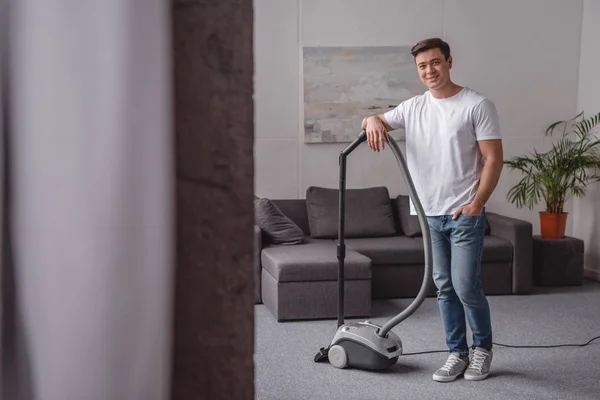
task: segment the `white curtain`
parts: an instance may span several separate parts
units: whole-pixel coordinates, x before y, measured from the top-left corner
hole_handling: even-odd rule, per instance
[[[2,390],[3,400],[148,400],[169,398],[172,283],[173,279],[172,145],[170,53],[170,2],[155,0],[1,0],[9,7],[3,14],[5,37],[0,41],[8,51],[5,63],[10,84],[1,86],[6,122],[0,125],[8,146],[1,157],[8,157],[8,171],[2,184],[8,199],[1,221],[5,223],[2,274]]]

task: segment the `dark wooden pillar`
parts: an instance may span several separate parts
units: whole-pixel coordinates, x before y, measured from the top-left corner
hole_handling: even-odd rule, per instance
[[[254,185],[253,144],[254,140],[253,101],[253,0],[173,0],[174,91],[177,183],[176,192],[177,217],[176,240],[175,325],[173,355],[173,399],[254,399],[254,308],[252,263],[253,243],[253,191]]]

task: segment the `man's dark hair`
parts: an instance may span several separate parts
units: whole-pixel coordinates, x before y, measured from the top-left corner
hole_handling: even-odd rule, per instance
[[[416,45],[412,47],[411,52],[414,58],[420,53],[432,49],[439,48],[445,57],[446,62],[450,56],[450,48],[448,43],[439,38],[430,38],[419,41]]]

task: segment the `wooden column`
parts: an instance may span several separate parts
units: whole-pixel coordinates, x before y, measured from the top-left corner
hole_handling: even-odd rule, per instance
[[[254,399],[254,308],[252,264],[253,244],[253,198],[254,178],[253,151],[254,131],[253,88],[253,0],[173,0],[174,94],[176,143],[177,197],[175,316],[173,379],[173,399]]]

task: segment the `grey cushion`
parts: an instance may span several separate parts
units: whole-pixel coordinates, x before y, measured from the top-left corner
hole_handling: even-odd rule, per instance
[[[272,199],[272,202],[288,217],[301,228],[306,235],[310,235],[310,229],[308,224],[308,220],[306,206],[306,201],[303,199]]]
[[[263,268],[279,282],[318,281],[337,280],[338,273],[337,244],[334,240],[308,238],[304,244],[293,246],[269,245],[262,250],[261,260]],[[350,280],[371,278],[371,261],[370,259],[351,250],[347,249],[344,265],[344,278]]]
[[[371,259],[374,264],[415,264],[424,262],[424,246],[422,238],[413,238],[405,236],[393,236],[395,237],[375,238],[355,238],[345,240],[347,247],[364,255]]]
[[[417,215],[410,215],[410,200],[408,195],[397,195],[397,203],[398,210],[397,212],[401,229],[404,234],[409,237],[417,237],[422,236],[422,231]]]
[[[270,243],[290,245],[299,244],[304,243],[305,237],[304,232],[276,206],[273,202],[266,198],[254,199],[255,212],[255,223],[264,231]]]
[[[424,245],[422,237],[414,238],[403,236],[395,236],[397,237],[348,239],[345,242],[347,247],[371,259],[374,265],[405,264],[420,264],[424,263]],[[500,238],[492,236],[485,236],[484,249],[482,257],[483,262],[507,262],[512,260],[513,254],[513,248],[510,242]]]
[[[347,189],[345,193],[345,225],[344,234],[345,238],[358,237],[379,237],[395,235],[396,231],[393,214],[387,187],[374,187],[363,189]],[[306,205],[311,236],[317,238],[338,238],[339,190],[312,186],[307,189],[306,198]]]

